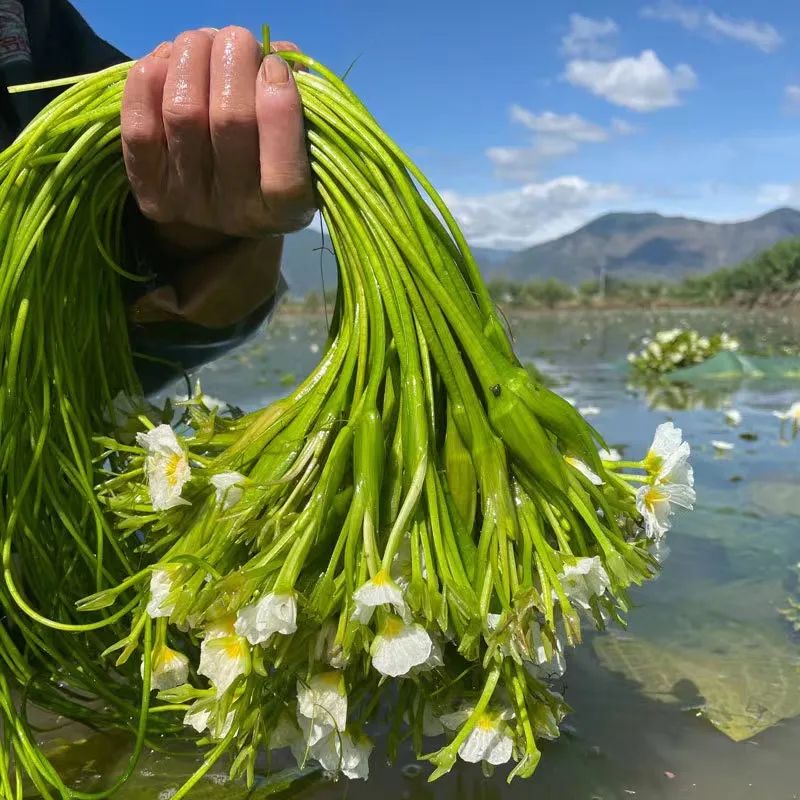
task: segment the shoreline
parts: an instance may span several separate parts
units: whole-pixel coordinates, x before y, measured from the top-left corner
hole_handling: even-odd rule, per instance
[[[552,315],[565,312],[580,313],[589,313],[614,311],[659,312],[678,312],[727,311],[738,313],[777,313],[800,318],[800,303],[782,304],[760,304],[746,305],[734,303],[701,303],[661,302],[646,304],[608,301],[602,304],[561,303],[551,307],[495,304],[501,316],[531,317]],[[305,307],[303,301],[292,300],[286,300],[279,304],[278,313],[296,317],[316,317],[323,312],[323,307],[313,308]],[[328,313],[332,314],[332,304],[328,304]]]

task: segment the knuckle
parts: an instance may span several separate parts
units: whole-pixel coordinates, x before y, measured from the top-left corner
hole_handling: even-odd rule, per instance
[[[252,134],[257,136],[257,126],[254,108],[239,104],[225,102],[221,102],[211,108],[209,116],[212,135],[223,138],[228,138],[232,136]]]
[[[281,212],[292,218],[303,215],[308,209],[313,208],[313,193],[305,165],[289,165],[284,169],[270,174],[267,178],[262,177],[261,184],[262,195],[268,208]]]
[[[207,128],[209,115],[208,108],[203,104],[175,98],[170,98],[164,102],[162,110],[164,123],[172,129],[184,132],[201,131]]]
[[[140,149],[160,144],[162,137],[160,127],[152,117],[132,110],[130,115],[123,115],[121,129],[121,138],[124,146],[130,149]]]
[[[136,196],[137,204],[141,212],[146,218],[158,223],[162,224],[174,221],[173,217],[165,206],[153,198]]]
[[[184,46],[213,41],[214,33],[209,29],[193,29],[184,31],[177,35],[174,41],[176,46]]]
[[[252,33],[247,29],[241,26],[234,25],[230,25],[221,29],[220,34],[224,41],[239,44],[246,46],[256,46],[257,42]]]

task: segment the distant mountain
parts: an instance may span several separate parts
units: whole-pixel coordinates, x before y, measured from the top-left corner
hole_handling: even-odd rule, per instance
[[[653,213],[607,213],[569,235],[515,253],[486,271],[487,277],[502,276],[520,281],[553,277],[574,285],[597,278],[603,272],[610,276],[641,280],[653,279],[678,280],[689,274],[702,274],[727,266],[733,266],[784,239],[800,236],[800,210],[781,208],[752,220],[736,223],[714,223],[680,217],[668,217]]]
[[[301,297],[312,291],[322,292],[322,280],[320,276],[320,247],[322,243],[319,230],[308,229],[286,237],[283,258],[283,271],[289,286],[290,295]],[[487,274],[512,255],[512,251],[475,247],[472,252],[482,270]],[[326,290],[335,289],[337,280],[334,257],[327,250],[322,252],[322,271]],[[324,246],[330,248],[330,243],[326,236]]]

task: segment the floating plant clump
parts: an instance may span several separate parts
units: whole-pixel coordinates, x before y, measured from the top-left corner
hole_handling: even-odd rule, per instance
[[[674,328],[657,332],[654,336],[643,340],[639,351],[629,353],[627,359],[632,368],[643,375],[661,375],[680,368],[702,363],[721,352],[739,350],[739,342],[724,331],[710,336],[702,336],[694,329]]]
[[[440,777],[460,759],[491,766],[511,763],[510,776],[530,776],[539,761],[538,739],[557,737],[567,706],[557,690],[567,648],[580,643],[582,622],[601,629],[628,610],[628,589],[652,577],[659,566],[651,548],[666,533],[674,507],[692,508],[694,497],[688,445],[671,422],[661,426],[643,461],[604,460],[604,441],[575,409],[520,366],[456,221],[433,188],[340,79],[308,56],[286,51],[284,58],[308,69],[297,73],[318,200],[338,260],[339,288],[328,340],[318,366],[286,397],[255,413],[231,415],[217,405],[190,398],[180,422],[140,402],[115,275],[121,252],[121,213],[127,190],[119,143],[119,108],[128,64],[85,78],[50,104],[0,160],[5,242],[0,299],[4,369],[0,397],[4,486],[2,610],[11,626],[0,629],[0,657],[11,668],[0,672],[0,788],[12,798],[21,774],[45,796],[73,797],[38,748],[24,717],[25,700],[97,726],[133,729],[138,741],[124,782],[149,735],[193,736],[206,750],[204,763],[174,796],[183,797],[221,757],[227,756],[231,775],[253,780],[260,753],[288,746],[298,761],[353,778],[367,778],[373,720],[388,720],[390,757],[407,737]]]

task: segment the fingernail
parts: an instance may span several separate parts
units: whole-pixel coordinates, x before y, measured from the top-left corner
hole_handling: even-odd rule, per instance
[[[267,83],[277,86],[287,84],[290,78],[289,68],[287,63],[283,59],[276,55],[268,55],[265,59],[263,64],[264,78]]]
[[[172,46],[172,42],[165,41],[156,48],[153,52],[153,56],[159,58],[168,58],[171,52]]]

